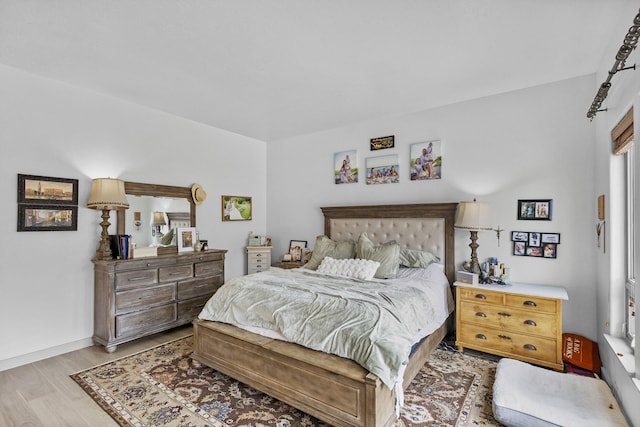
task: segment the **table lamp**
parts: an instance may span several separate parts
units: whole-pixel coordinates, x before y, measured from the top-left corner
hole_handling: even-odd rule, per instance
[[[108,260],[112,259],[112,255],[109,242],[108,233],[110,210],[120,210],[127,209],[129,206],[125,193],[123,181],[117,179],[105,178],[97,178],[92,181],[91,193],[87,202],[87,207],[91,209],[102,210],[102,220],[101,224],[102,230],[100,244],[96,252],[94,260]]]
[[[475,198],[472,202],[460,202],[459,204],[454,227],[462,229],[470,230],[470,236],[471,242],[469,246],[471,249],[471,263],[468,269],[470,273],[480,274],[481,270],[478,260],[476,251],[479,246],[477,243],[477,232],[483,230],[493,230],[489,222],[489,211],[488,204],[477,202]]]

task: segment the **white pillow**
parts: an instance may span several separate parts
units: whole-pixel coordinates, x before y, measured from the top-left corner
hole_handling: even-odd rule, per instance
[[[374,276],[380,264],[379,262],[370,260],[360,259],[335,259],[327,256],[326,255],[316,270],[321,273],[354,278],[364,280],[371,280]]]

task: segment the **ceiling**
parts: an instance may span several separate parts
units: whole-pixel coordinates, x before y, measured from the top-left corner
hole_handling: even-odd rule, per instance
[[[325,130],[355,122],[424,110],[429,108],[593,73],[613,65],[615,53],[605,51],[612,41],[622,41],[638,9],[632,0],[165,0],[0,0],[0,63],[12,67],[264,141],[271,141]]]

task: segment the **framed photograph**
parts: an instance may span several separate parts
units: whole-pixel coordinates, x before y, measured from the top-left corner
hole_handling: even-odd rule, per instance
[[[391,148],[394,148],[394,136],[388,136],[382,137],[374,138],[370,140],[370,150],[372,151]]]
[[[411,144],[410,149],[410,159],[409,163],[411,180],[422,180],[441,179],[442,153],[441,155],[442,147],[441,141],[436,140]]]
[[[246,221],[252,219],[252,198],[244,196],[225,196],[221,196],[222,206],[222,221]]]
[[[334,180],[335,184],[349,184],[358,182],[357,152],[357,150],[351,150],[349,151],[339,152],[334,154]]]
[[[539,247],[527,247],[526,250],[526,254],[527,256],[536,257],[542,257],[542,249]]]
[[[78,179],[71,179],[41,176],[18,174],[18,204],[33,204],[78,205]]]
[[[289,253],[291,256],[291,261],[296,262],[301,261],[302,257],[303,251],[307,246],[307,241],[291,240],[289,247]]]
[[[531,232],[530,234],[529,232],[529,239],[528,246],[533,247],[539,247],[540,245],[540,233],[535,232]]]
[[[543,200],[518,200],[518,220],[545,220],[550,221],[552,218],[552,199],[545,199]]]
[[[514,244],[513,255],[518,256],[525,256],[526,250],[526,243],[521,241],[515,241]]]
[[[17,232],[28,231],[77,231],[77,219],[78,207],[67,205],[56,205],[18,204],[18,217]]]
[[[557,256],[557,244],[555,243],[547,243],[543,245],[543,257],[546,258],[556,258]]]
[[[552,243],[559,244],[560,242],[560,234],[558,233],[542,233],[541,236],[541,243]]]
[[[511,240],[514,241],[524,242],[528,242],[529,238],[529,232],[513,231],[511,236]]]
[[[391,155],[367,158],[366,161],[366,181],[367,185],[376,184],[399,183],[399,172],[398,155],[396,154]]]
[[[196,231],[196,227],[189,227],[185,228],[177,228],[177,246],[178,252],[189,252],[194,251],[194,246],[197,240]]]

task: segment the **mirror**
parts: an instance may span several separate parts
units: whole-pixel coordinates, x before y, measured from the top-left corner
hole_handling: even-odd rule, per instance
[[[167,233],[171,227],[196,227],[196,206],[192,198],[191,187],[181,187],[130,182],[125,182],[125,191],[130,205],[129,209],[117,211],[117,234],[131,234],[136,247],[134,257],[152,256],[157,254],[156,247],[162,234]],[[163,225],[152,226],[152,219],[154,212],[160,212],[165,224]],[[154,228],[161,233],[153,233]]]

